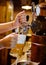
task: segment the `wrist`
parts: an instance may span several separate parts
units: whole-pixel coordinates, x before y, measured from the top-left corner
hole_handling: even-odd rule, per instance
[[[15,27],[15,20],[10,24],[12,25],[12,29],[16,28]]]

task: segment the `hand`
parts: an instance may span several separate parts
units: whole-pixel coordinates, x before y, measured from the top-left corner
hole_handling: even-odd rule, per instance
[[[26,20],[26,16],[25,11],[21,11],[23,12],[18,13],[15,19],[16,20],[15,24],[18,26],[27,26],[28,24]]]
[[[17,42],[18,35],[14,33],[8,35],[7,36],[0,40],[3,44],[4,48],[10,48],[14,47]]]

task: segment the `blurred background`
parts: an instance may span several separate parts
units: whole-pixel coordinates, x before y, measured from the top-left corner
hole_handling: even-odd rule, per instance
[[[22,11],[25,10],[27,16],[27,18],[28,19],[27,22],[29,22],[29,24],[31,24],[31,22],[32,22],[33,18],[32,18],[32,2],[34,2],[36,6],[37,4],[43,3],[43,2],[46,2],[46,0],[0,0],[0,23],[3,23],[6,22],[6,23],[11,21],[14,20],[15,17],[16,17],[17,14]],[[11,50],[11,53],[14,53],[17,52],[18,53],[18,51],[16,51],[16,49],[14,48],[14,49],[2,49],[2,50],[0,50],[0,65],[11,65],[11,63],[14,61],[12,60],[12,62],[11,62],[11,59],[14,59],[13,57],[10,56],[9,52],[10,53]],[[29,44],[26,44],[27,46],[26,47],[32,43],[30,41],[31,41],[31,35],[33,33],[31,29],[28,30],[28,32],[26,34],[29,34],[29,35],[27,35],[28,36],[28,42],[30,42]],[[14,32],[16,30],[8,31],[8,32],[2,34],[0,34],[0,39],[2,39],[3,37],[11,33],[11,32]],[[19,53],[20,53],[20,56],[22,54],[22,50]],[[27,48],[24,48],[25,51],[27,50]],[[26,6],[26,8],[22,6]],[[44,13],[46,15],[46,12]],[[18,46],[15,47],[18,48]],[[43,11],[42,14],[43,14]],[[18,33],[20,33],[18,32]],[[42,6],[42,5],[41,6]],[[27,43],[27,42],[26,42]],[[19,45],[20,46],[20,45]],[[22,46],[23,47],[23,46]],[[19,47],[20,48],[20,47]],[[26,49],[26,50],[25,49]],[[16,58],[15,59],[16,59]]]

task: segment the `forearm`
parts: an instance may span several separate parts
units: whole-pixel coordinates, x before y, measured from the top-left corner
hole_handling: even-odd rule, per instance
[[[2,38],[4,39],[0,39],[0,48],[10,47],[10,45],[9,47],[10,43],[9,39]]]
[[[0,39],[0,48],[3,47],[10,47],[12,39],[11,35],[12,36],[13,35],[8,34],[10,35],[5,36],[4,38]]]
[[[4,23],[0,24],[0,33],[6,32],[13,29],[12,25],[13,27],[13,22],[7,22],[9,23]]]
[[[2,47],[9,48],[7,47],[11,48],[13,45],[14,47],[17,41],[18,35],[19,34],[12,33],[8,35],[1,39],[0,40],[0,47]]]
[[[14,22],[15,21],[10,21],[12,22],[4,23],[0,24],[0,34],[8,31],[13,29],[17,27],[16,23],[15,25]]]

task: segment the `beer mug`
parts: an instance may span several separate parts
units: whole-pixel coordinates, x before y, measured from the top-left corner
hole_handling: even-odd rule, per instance
[[[15,50],[20,50],[18,52],[20,56],[23,54],[23,49],[26,39],[26,35],[22,34],[18,34],[18,36],[17,43],[15,48],[17,49]]]

